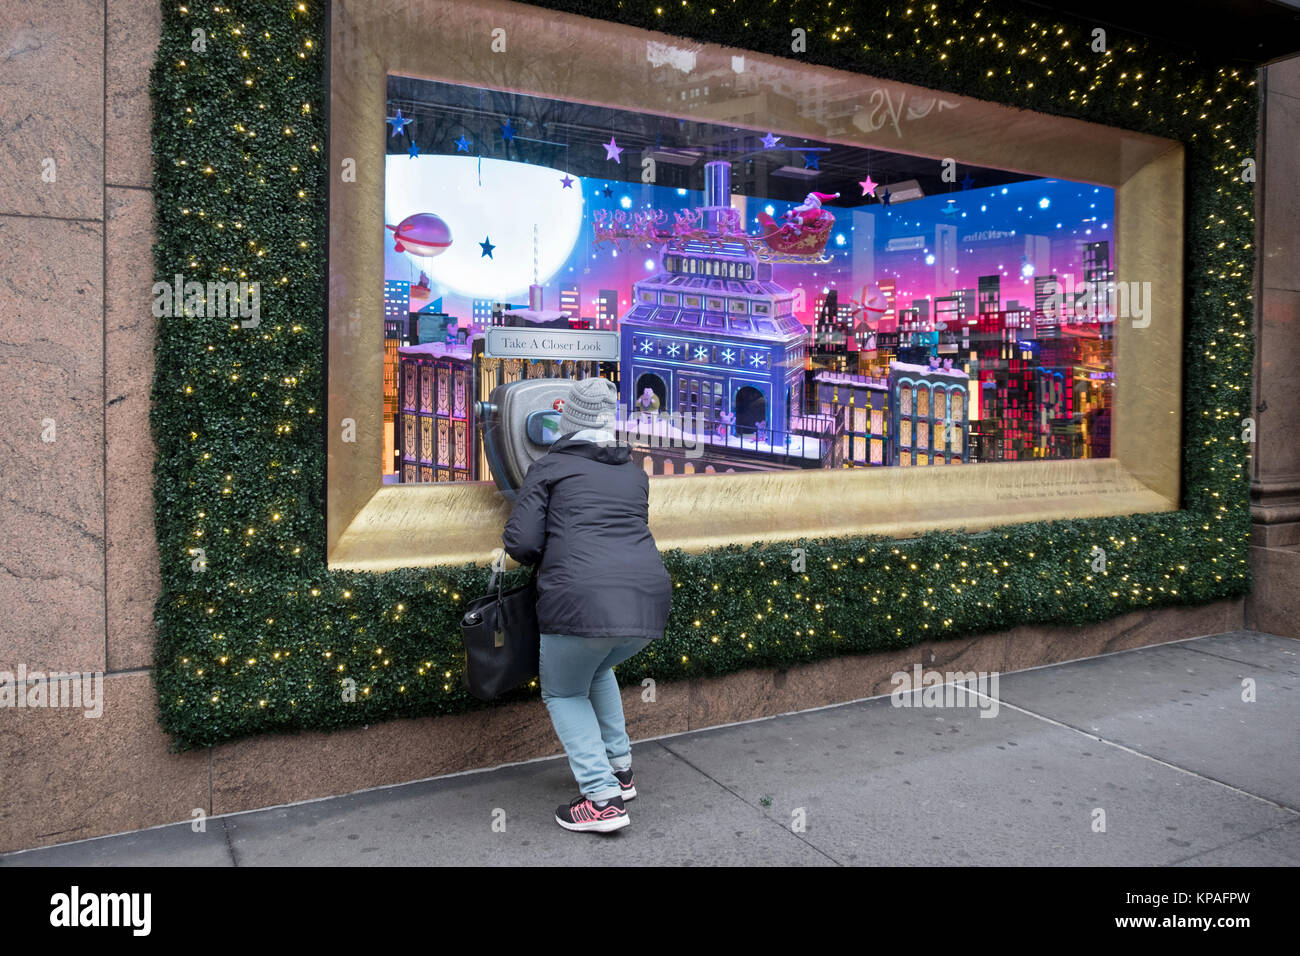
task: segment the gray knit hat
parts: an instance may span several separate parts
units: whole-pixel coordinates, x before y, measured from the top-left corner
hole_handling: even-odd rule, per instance
[[[617,391],[612,382],[602,377],[590,377],[575,382],[564,402],[559,423],[559,433],[563,435],[586,429],[614,429],[616,420]]]

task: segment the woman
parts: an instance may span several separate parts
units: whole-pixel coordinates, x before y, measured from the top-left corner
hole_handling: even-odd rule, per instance
[[[611,668],[642,650],[653,639],[663,635],[670,607],[672,585],[648,526],[648,477],[631,461],[629,448],[613,441],[617,393],[612,383],[602,377],[576,381],[562,407],[558,438],[547,455],[530,466],[502,536],[505,552],[522,564],[539,564],[537,611],[541,634],[540,663],[541,692],[581,792],[579,798],[556,810],[556,821],[568,830],[610,832],[630,824],[624,802],[636,795],[619,688]]]

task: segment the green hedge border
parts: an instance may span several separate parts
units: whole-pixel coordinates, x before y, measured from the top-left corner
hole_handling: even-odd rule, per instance
[[[459,608],[485,586],[485,572],[468,565],[376,574],[328,571],[324,562],[324,474],[326,181],[323,1],[233,0],[216,7],[163,2],[163,28],[153,75],[157,277],[261,281],[261,325],[191,317],[160,319],[151,423],[156,444],[155,505],[162,578],[154,675],[162,725],[182,750],[271,730],[330,729],[400,717],[452,713],[481,706],[460,690]],[[1109,30],[1109,57],[1088,51],[1093,25],[1004,3],[892,4],[871,14],[833,13],[826,4],[738,2],[673,6],[664,2],[548,2],[543,6],[1179,139],[1188,146],[1184,511],[1174,513],[1022,525],[982,534],[935,533],[904,542],[867,538],[807,540],[774,546],[731,546],[704,554],[664,553],[676,590],[667,637],[619,669],[622,681],[672,680],[780,665],[1022,625],[1091,622],[1141,608],[1203,603],[1248,591],[1248,448],[1239,438],[1250,400],[1254,187],[1239,180],[1240,161],[1254,150],[1257,108],[1253,68],[1217,64]],[[1109,553],[1105,575],[1092,574],[1090,554],[1098,544]],[[793,27],[807,30],[807,54],[789,52]],[[357,701],[344,703],[341,685],[348,676],[357,681]],[[792,547],[806,548],[806,570],[793,570]],[[205,30],[206,50],[195,50],[195,29]],[[195,547],[203,547],[207,564],[196,571]],[[1103,79],[1084,101],[1082,91],[1095,76]]]

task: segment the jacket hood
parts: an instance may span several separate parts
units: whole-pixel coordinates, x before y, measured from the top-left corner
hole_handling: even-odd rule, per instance
[[[575,433],[570,433],[563,436],[550,446],[550,452],[555,453],[580,455],[603,463],[618,465],[630,461],[630,446],[619,444],[603,445],[574,437]]]

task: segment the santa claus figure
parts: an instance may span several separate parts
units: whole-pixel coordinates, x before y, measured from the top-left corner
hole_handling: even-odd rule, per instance
[[[828,211],[823,209],[823,202],[839,198],[840,194],[827,194],[813,191],[807,194],[803,203],[786,212],[783,218],[802,233],[823,228],[829,228],[829,224],[834,222],[834,216]]]

